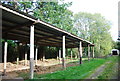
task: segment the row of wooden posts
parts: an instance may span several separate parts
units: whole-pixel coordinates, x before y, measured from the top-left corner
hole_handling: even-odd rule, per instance
[[[30,35],[30,79],[33,79],[34,71],[34,25],[31,26]],[[65,59],[65,37],[67,36],[63,35],[62,40],[62,50],[63,54],[62,52],[63,56],[62,61],[63,68],[66,68]],[[4,51],[4,72],[2,73],[6,74],[6,69],[7,55],[7,48],[8,44],[6,40],[5,42]],[[79,63],[82,64],[82,41],[79,41],[79,48],[78,46],[79,56],[80,60]],[[38,47],[36,47],[35,64],[36,63],[37,65],[37,57],[38,51]],[[90,46],[88,43],[88,60],[90,60]],[[59,58],[61,58],[61,50],[59,50]],[[25,54],[25,62],[27,59],[27,54]],[[93,59],[94,57],[94,46],[93,48]],[[17,59],[17,65],[19,60],[20,59]],[[27,63],[26,61],[25,64]]]

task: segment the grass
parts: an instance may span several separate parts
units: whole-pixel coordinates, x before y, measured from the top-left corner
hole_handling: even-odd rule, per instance
[[[116,62],[116,57],[108,57],[110,58],[100,59],[91,59],[90,61],[84,60],[82,65],[71,67],[67,67],[66,70],[61,71],[57,71],[53,73],[41,74],[42,75],[35,74],[34,79],[84,79],[94,72],[96,68],[97,68],[108,61],[111,61]],[[100,79],[105,77],[102,77],[106,75],[106,72],[104,72],[103,75],[98,77]],[[29,75],[27,74],[22,74],[21,76],[25,78],[25,77]],[[108,66],[106,67],[109,68],[113,65],[112,64]],[[32,81],[34,81],[33,79]]]
[[[97,77],[97,79],[110,79],[115,76],[112,75],[116,75],[117,77],[116,72],[116,65],[118,62],[118,58],[120,57],[112,56],[114,57],[108,60],[112,61],[110,63],[106,65],[106,67],[102,73],[102,74]]]
[[[46,74],[42,75],[38,75],[34,77],[36,78],[45,79],[83,79],[89,75],[94,69],[105,63],[105,59],[96,59],[92,60],[90,62],[86,61],[83,62],[85,63],[79,66],[69,67],[65,70],[61,71],[57,71],[53,73]]]

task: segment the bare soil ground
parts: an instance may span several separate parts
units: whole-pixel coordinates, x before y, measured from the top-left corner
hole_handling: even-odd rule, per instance
[[[19,65],[18,66],[16,62],[10,63],[12,62],[7,62],[6,65],[6,70],[7,68],[6,72],[17,71],[18,70],[29,69],[29,60],[27,60],[27,64],[25,66],[25,60],[21,60],[23,61],[19,61]],[[39,60],[37,62],[37,66],[49,66],[63,63],[60,61],[62,60],[52,59],[47,59],[43,61]],[[0,72],[3,72],[3,63],[0,63]],[[75,61],[77,60],[66,59],[66,63],[74,61]]]
[[[35,67],[35,71],[34,69],[35,73],[39,74],[50,73],[58,70],[62,70],[63,69],[62,66],[61,61],[56,59],[47,59],[49,60],[42,61],[38,60],[37,65]],[[8,79],[12,79],[18,77],[19,74],[22,73],[28,73],[29,71],[29,61],[28,61],[26,66],[24,63],[26,61],[23,60],[19,62],[19,65],[18,65],[15,63],[7,62],[7,71],[6,69],[7,73],[6,74],[8,75],[3,77],[3,78]],[[77,60],[75,60],[67,59],[66,62],[66,67],[75,66],[79,64],[77,63],[70,63],[68,62],[73,62]],[[3,70],[3,63],[1,63],[0,66],[1,66],[0,71],[1,73]]]

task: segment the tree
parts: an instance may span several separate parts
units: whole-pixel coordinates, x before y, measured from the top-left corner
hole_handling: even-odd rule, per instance
[[[109,32],[111,25],[111,23],[102,16],[99,14],[98,13],[94,14],[87,13],[83,12],[79,12],[79,13],[74,15],[74,26],[73,30],[74,28],[74,33],[77,33],[75,34],[83,38],[84,39],[88,40],[95,44],[95,54],[98,56],[104,56],[110,53],[110,52],[112,48],[112,39],[110,34],[110,30]]]

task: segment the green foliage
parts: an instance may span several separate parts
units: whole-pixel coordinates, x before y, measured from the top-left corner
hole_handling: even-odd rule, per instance
[[[120,42],[117,43],[118,47],[118,48],[120,52]]]
[[[15,42],[11,40],[7,40],[8,45],[7,49],[8,47],[8,52],[7,59],[8,63],[10,61],[15,61],[17,56],[18,56],[18,51],[16,47],[17,45],[18,44],[14,43]],[[2,40],[2,47],[3,45],[2,49],[4,49],[4,44],[5,40],[3,38]],[[4,51],[1,52],[4,54]],[[3,60],[3,59],[2,58],[2,60]]]
[[[98,56],[104,56],[110,53],[111,50],[113,45],[112,44],[112,39],[110,33],[110,31],[111,23],[102,16],[101,15],[96,13],[97,14],[93,14],[82,12],[80,12],[74,15],[74,33],[78,35],[78,36],[83,38],[84,39],[88,40],[95,44],[95,55]]]
[[[113,49],[117,49],[120,50],[120,42],[118,41],[114,42],[116,41],[113,41]]]
[[[73,49],[69,48],[66,50],[67,52],[66,56],[71,57],[71,50],[72,52],[72,57],[74,57],[78,56],[78,48],[71,48]]]
[[[118,49],[120,52],[120,41],[116,41],[116,43],[114,40],[113,45],[113,47],[114,49]],[[120,53],[119,51],[119,55],[120,57]]]
[[[72,4],[70,3],[64,3],[60,4],[57,2],[36,2],[36,4],[38,8],[34,10],[33,14],[35,17],[45,21],[56,26],[70,32],[73,30],[71,30],[73,25],[72,18],[72,12],[68,10],[67,11],[67,7],[68,7]]]

